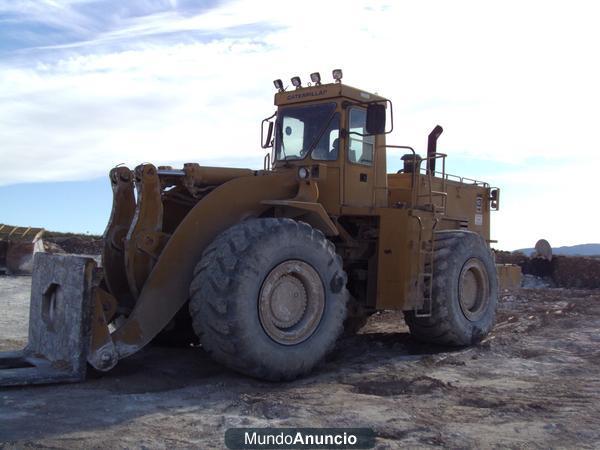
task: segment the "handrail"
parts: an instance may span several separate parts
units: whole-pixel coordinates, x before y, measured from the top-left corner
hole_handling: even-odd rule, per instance
[[[489,189],[490,185],[486,182],[470,178],[446,173],[446,160],[447,154],[443,153],[437,152],[425,157],[418,156],[413,148],[409,146],[397,145],[384,145],[379,147],[387,148],[402,149],[410,151],[414,158],[415,169],[411,174],[411,194],[410,207],[413,208],[418,205],[418,200],[424,197],[428,197],[433,210],[437,209],[433,203],[434,197],[442,197],[442,202],[441,209],[445,212],[447,200],[447,181],[455,181],[462,184],[478,186]],[[442,171],[430,171],[426,168],[430,166],[429,161],[435,159],[442,159]],[[425,175],[427,178],[427,193],[420,193],[421,187],[417,179],[418,175]],[[433,177],[441,178],[442,182],[441,191],[433,191]]]
[[[447,196],[446,189],[445,162],[446,154],[442,153],[435,152],[427,156],[424,160],[427,161],[426,167],[430,167],[429,161],[440,159],[442,160],[442,192],[435,191],[435,195],[433,190],[432,171],[427,169],[426,173],[428,181],[428,191],[429,203],[435,216],[436,212],[436,207],[433,200],[434,196],[441,196],[442,200],[442,204],[441,206],[443,215],[445,213]],[[421,170],[421,166],[419,161],[419,170]]]
[[[468,177],[464,177],[452,174],[445,174],[445,180],[451,180],[453,179],[461,183],[466,184],[471,184],[482,187],[487,188],[489,187],[489,183],[479,180],[473,179]],[[426,175],[426,168],[421,168],[421,173]],[[442,175],[442,172],[438,171],[434,171],[434,175]]]
[[[447,156],[447,154],[441,153],[438,152],[429,157],[422,157],[420,161],[427,161],[434,158],[441,158],[443,162],[443,166],[442,171],[434,171],[433,176],[442,175],[440,178],[447,180],[453,179],[461,183],[466,184],[471,184],[482,187],[486,188],[490,187],[489,183],[479,180],[467,177],[460,176],[452,174],[445,173],[445,159]],[[411,151],[414,157],[416,153],[413,148],[409,146],[393,145],[385,145],[379,147],[389,148],[406,149]],[[419,167],[419,174],[427,174],[427,166],[423,167]]]

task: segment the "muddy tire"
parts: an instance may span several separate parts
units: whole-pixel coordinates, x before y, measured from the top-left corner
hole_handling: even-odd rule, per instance
[[[451,230],[436,233],[435,244],[432,298],[432,315],[428,317],[416,317],[414,311],[405,311],[405,320],[413,337],[423,342],[453,346],[463,346],[475,344],[485,337],[491,330],[494,324],[498,292],[496,269],[491,252],[482,237],[474,232]]]
[[[343,329],[347,303],[346,276],[334,247],[321,232],[304,223],[288,219],[265,218],[245,221],[230,228],[217,237],[206,249],[194,272],[194,278],[190,288],[190,310],[194,327],[198,334],[202,345],[215,360],[241,373],[266,380],[291,380],[307,373],[332,350]]]

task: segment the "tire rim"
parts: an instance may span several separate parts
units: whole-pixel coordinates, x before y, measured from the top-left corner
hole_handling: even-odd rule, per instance
[[[459,303],[464,316],[471,321],[478,321],[484,314],[490,299],[489,290],[489,283],[486,269],[481,260],[475,258],[471,258],[464,264],[460,274],[459,283]]]
[[[260,291],[258,304],[260,322],[267,335],[276,342],[285,345],[294,345],[302,342],[309,338],[316,330],[324,313],[325,301],[325,294],[321,278],[312,266],[300,260],[290,260],[279,264],[268,274],[264,281]]]

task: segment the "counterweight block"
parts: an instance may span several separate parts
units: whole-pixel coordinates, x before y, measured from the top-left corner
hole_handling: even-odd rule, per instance
[[[96,265],[95,261],[88,257],[69,255],[56,255],[41,253],[36,253],[34,261],[31,295],[28,344],[23,350],[12,352],[0,352],[0,386],[7,386],[81,381],[85,379],[90,339],[91,318],[93,310],[94,272]]]

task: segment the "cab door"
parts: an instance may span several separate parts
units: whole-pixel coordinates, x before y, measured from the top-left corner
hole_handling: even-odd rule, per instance
[[[344,175],[344,206],[361,207],[369,207],[374,206],[374,162],[375,140],[374,136],[363,136],[366,132],[366,109],[354,106],[350,106],[347,111],[347,130],[345,142],[346,149],[345,153],[346,157]]]

